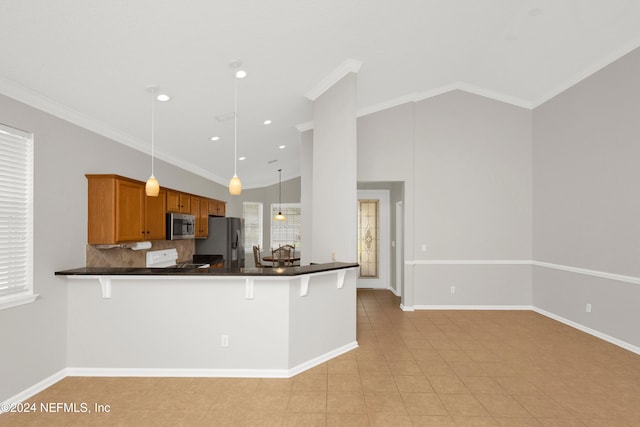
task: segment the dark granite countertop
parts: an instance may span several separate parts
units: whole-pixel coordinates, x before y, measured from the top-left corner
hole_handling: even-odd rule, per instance
[[[355,263],[332,262],[334,263],[315,264],[302,266],[285,267],[275,268],[271,267],[263,268],[243,268],[239,269],[217,268],[161,268],[127,267],[114,268],[106,267],[86,267],[60,271],[55,272],[55,275],[78,276],[94,276],[99,275],[114,276],[190,276],[295,276],[358,267],[359,264]]]

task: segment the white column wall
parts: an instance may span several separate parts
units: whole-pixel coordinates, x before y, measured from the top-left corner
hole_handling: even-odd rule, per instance
[[[312,241],[311,262],[318,263],[330,262],[335,260],[343,262],[357,262],[357,174],[356,87],[357,79],[355,73],[349,73],[318,97],[314,102],[313,166],[312,213]]]

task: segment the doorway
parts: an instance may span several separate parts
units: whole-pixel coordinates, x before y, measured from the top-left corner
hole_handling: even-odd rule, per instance
[[[386,289],[391,288],[390,277],[390,215],[389,190],[358,190],[358,262],[361,266],[357,282],[357,288],[365,288]]]

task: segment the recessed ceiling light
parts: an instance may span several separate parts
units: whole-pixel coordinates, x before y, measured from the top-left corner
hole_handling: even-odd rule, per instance
[[[169,95],[165,94],[160,94],[157,96],[157,100],[161,102],[166,102],[170,100],[172,98]]]
[[[237,159],[241,161],[246,159],[246,157],[242,156],[243,157],[240,157]]]
[[[235,74],[235,77],[238,79],[242,79],[246,77],[247,76],[247,72],[243,70],[237,70]]]
[[[269,125],[273,122],[270,120],[265,120],[264,123],[264,125]]]
[[[282,149],[286,148],[286,146],[285,145],[281,145],[277,148]]]
[[[235,116],[235,112],[232,111],[232,112],[225,113],[217,116],[215,117],[218,122],[222,122],[230,120],[234,118]]]
[[[213,141],[217,141],[221,138],[217,136],[214,136],[210,138],[212,142]]]

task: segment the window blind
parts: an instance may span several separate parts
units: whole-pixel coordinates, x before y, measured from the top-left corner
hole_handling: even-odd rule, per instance
[[[297,252],[301,247],[301,205],[297,203],[280,204],[271,204],[271,247],[276,248],[286,244],[296,245],[295,246]],[[274,217],[281,209],[283,214],[287,218],[284,220],[275,220]]]
[[[28,133],[0,124],[0,307],[9,299],[33,293],[32,281],[33,233],[33,135]]]
[[[259,246],[262,250],[263,234],[263,204],[258,202],[243,202],[244,234],[244,247],[247,252],[252,251],[253,246]]]

